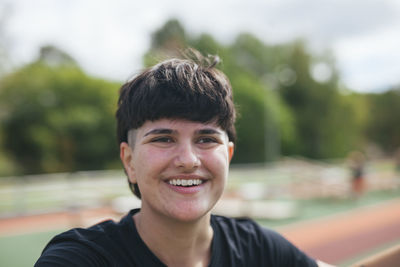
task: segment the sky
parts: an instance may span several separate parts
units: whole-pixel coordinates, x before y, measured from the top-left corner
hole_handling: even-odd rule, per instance
[[[0,0],[1,29],[5,40],[10,62],[15,66],[20,66],[36,59],[40,46],[49,44],[57,46],[72,56],[86,72],[94,76],[124,82],[141,69],[142,56],[150,45],[151,33],[158,29],[170,18],[177,18],[188,32],[194,35],[206,32],[212,34],[218,41],[228,44],[241,32],[250,32],[268,44],[276,44],[288,42],[298,38],[307,40],[312,50],[318,53],[328,50],[333,52],[344,85],[355,91],[364,92],[378,92],[392,86],[400,85],[400,1],[396,0],[225,0],[204,0],[200,1],[180,0],[149,0],[143,1],[123,0]]]

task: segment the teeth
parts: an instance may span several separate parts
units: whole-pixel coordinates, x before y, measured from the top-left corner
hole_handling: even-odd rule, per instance
[[[169,184],[173,185],[182,186],[194,186],[202,184],[204,182],[200,179],[187,179],[189,180],[183,179],[171,179],[173,180],[169,180]]]

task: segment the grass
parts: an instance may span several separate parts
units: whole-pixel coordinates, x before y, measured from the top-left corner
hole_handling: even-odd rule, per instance
[[[303,200],[299,202],[301,210],[298,216],[290,219],[280,220],[258,220],[259,223],[267,227],[276,228],[283,225],[311,219],[351,210],[355,208],[370,205],[400,197],[400,191],[381,191],[379,192],[371,192],[365,195],[357,201],[346,199],[341,200],[335,199],[323,199]],[[32,266],[38,258],[43,248],[54,235],[64,230],[62,228],[58,231],[54,231],[33,233],[0,237],[0,266],[11,266],[15,267],[24,266]],[[353,262],[377,251],[370,252],[370,253],[354,259]]]
[[[0,237],[0,266],[24,267],[29,266],[33,266],[36,261],[39,257],[43,249],[50,239],[56,234],[61,231],[50,231],[48,232],[42,232],[26,234],[7,236]]]
[[[318,199],[298,200],[299,210],[297,216],[291,218],[279,220],[257,220],[261,225],[272,228],[277,228],[284,225],[301,221],[310,220],[316,218],[330,215],[351,210],[360,207],[377,204],[388,200],[400,197],[400,190],[386,190],[382,191],[374,191],[366,194],[357,200],[349,199],[342,199],[328,198]]]
[[[20,212],[26,210],[40,210],[57,206],[65,206],[64,199],[82,202],[90,197],[99,202],[104,201],[100,196],[114,196],[115,192],[123,195],[130,194],[127,189],[125,177],[118,177],[119,173],[106,174],[113,179],[106,179],[93,181],[92,177],[67,182],[64,178],[56,179],[46,179],[53,182],[50,187],[47,183],[29,185],[32,179],[28,183],[10,184],[3,181],[0,185],[0,214],[16,210]],[[370,192],[358,200],[330,198],[299,200],[295,200],[299,207],[299,212],[295,217],[283,220],[258,220],[259,224],[272,228],[276,228],[288,224],[320,217],[351,210],[355,208],[373,204],[400,197],[400,190],[395,191],[378,191]],[[44,247],[53,236],[64,229],[54,231],[4,236],[0,236],[0,266],[33,266]],[[238,168],[231,171],[229,187],[234,188],[241,188],[244,181],[267,185],[272,189],[274,185],[279,188],[291,183],[293,179],[293,173],[303,173],[296,170],[288,172],[286,166],[279,168],[269,168],[267,172],[262,166],[248,168]],[[72,187],[72,193],[65,190]]]

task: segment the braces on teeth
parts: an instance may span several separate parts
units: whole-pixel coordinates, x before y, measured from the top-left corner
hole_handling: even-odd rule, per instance
[[[177,186],[194,186],[199,185],[203,183],[201,179],[188,179],[190,180],[182,179],[173,179],[169,181],[169,184]]]

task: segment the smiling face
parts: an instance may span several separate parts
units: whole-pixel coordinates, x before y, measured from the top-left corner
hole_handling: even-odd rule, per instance
[[[221,196],[227,180],[230,159],[233,154],[233,143],[229,142],[226,132],[213,123],[203,123],[177,119],[162,119],[155,121],[147,121],[141,127],[134,131],[134,144],[121,143],[121,157],[131,183],[138,183],[142,196],[142,206],[141,213],[155,214],[182,221],[191,221],[201,218],[209,212]]]

